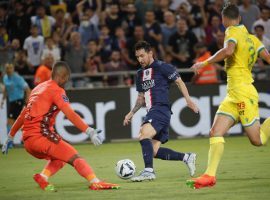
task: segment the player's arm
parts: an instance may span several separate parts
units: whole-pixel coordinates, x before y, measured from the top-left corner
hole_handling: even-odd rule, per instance
[[[27,86],[25,89],[25,103],[27,104],[31,91],[31,89]]]
[[[224,47],[218,51],[212,56],[205,60],[206,61],[196,63],[191,67],[195,73],[198,73],[198,70],[207,65],[210,64],[216,63],[221,61],[233,55],[233,54],[235,50],[236,44],[234,41],[228,40],[230,41],[226,42]]]
[[[269,64],[270,64],[270,54],[269,53],[266,49],[265,47],[264,49],[263,49],[259,52],[259,56]]]
[[[136,102],[133,108],[125,117],[123,123],[124,126],[128,125],[130,121],[133,116],[139,109],[145,105],[144,93],[142,92],[138,92],[138,94]]]
[[[98,134],[102,131],[98,130],[97,130],[88,126],[76,112],[71,108],[70,104],[65,103],[67,104],[61,108],[62,111],[69,120],[80,130],[90,136],[91,140],[92,141],[94,145],[98,145],[102,144],[102,143],[104,139]]]
[[[196,113],[198,113],[199,110],[197,106],[191,99],[187,88],[185,84],[179,76],[175,81],[176,84],[179,89],[183,95],[186,101],[188,107],[194,111]]]

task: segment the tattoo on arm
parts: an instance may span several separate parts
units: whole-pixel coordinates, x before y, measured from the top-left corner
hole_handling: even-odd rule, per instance
[[[145,103],[144,98],[144,94],[143,93],[139,93],[136,101],[135,105],[131,111],[134,115],[142,106],[144,106]]]

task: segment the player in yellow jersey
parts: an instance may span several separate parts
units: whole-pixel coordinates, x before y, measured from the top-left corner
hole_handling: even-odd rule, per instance
[[[224,47],[211,57],[205,61],[194,64],[192,67],[195,73],[203,66],[225,60],[225,69],[227,73],[227,95],[219,107],[214,120],[210,133],[210,147],[208,157],[208,165],[204,174],[199,177],[190,179],[186,182],[189,187],[196,189],[207,187],[214,186],[216,182],[216,172],[223,153],[225,141],[223,137],[233,125],[239,121],[244,128],[251,143],[256,146],[265,145],[270,135],[270,118],[267,118],[261,126],[259,121],[258,100],[258,94],[253,84],[253,80],[251,71],[253,66],[256,61],[258,56],[262,58],[270,64],[270,55],[258,38],[248,33],[248,32],[244,25],[240,25],[239,23],[241,19],[237,5],[229,4],[224,6],[222,13],[222,19],[223,23],[226,28],[225,36]]]

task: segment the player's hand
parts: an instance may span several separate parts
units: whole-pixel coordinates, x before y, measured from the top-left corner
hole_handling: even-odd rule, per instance
[[[123,123],[124,126],[128,125],[132,118],[134,114],[131,112],[129,112],[125,117]]]
[[[98,129],[94,129],[90,127],[88,129],[87,127],[86,134],[90,136],[91,142],[96,146],[101,145],[103,143],[104,139],[100,134],[102,131]]]
[[[12,138],[9,134],[8,137],[4,143],[2,147],[2,154],[8,154],[8,149],[11,149],[13,146],[13,136]]]
[[[195,74],[199,74],[199,71],[198,70],[203,67],[204,62],[203,64],[203,62],[198,62],[194,64],[191,68]]]
[[[188,100],[187,101],[187,106],[191,109],[196,113],[199,113],[199,110],[196,104],[190,99]]]

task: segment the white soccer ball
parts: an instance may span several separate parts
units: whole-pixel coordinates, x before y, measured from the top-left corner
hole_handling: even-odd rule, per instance
[[[119,160],[116,164],[115,169],[117,176],[118,176],[123,179],[128,179],[132,177],[133,176],[134,176],[136,169],[136,167],[133,161],[129,159],[122,159],[124,160]]]

